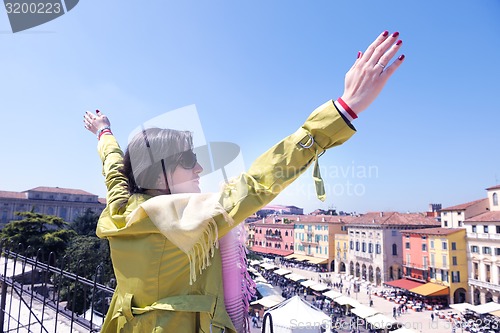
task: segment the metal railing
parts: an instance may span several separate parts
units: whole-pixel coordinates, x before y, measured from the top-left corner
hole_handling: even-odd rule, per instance
[[[93,275],[93,280],[86,279],[79,275],[81,261],[77,263],[76,274],[65,270],[70,262],[68,256],[62,257],[57,268],[55,255],[50,253],[47,261],[43,260],[40,249],[33,255],[29,255],[30,251],[15,250],[4,243],[0,245],[1,254],[0,259],[0,281],[1,287],[0,310],[0,332],[82,332],[98,332],[100,328],[114,290],[103,284],[102,277],[103,265],[98,265]]]

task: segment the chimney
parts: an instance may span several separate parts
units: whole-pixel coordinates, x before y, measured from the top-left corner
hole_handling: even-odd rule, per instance
[[[383,217],[383,212],[380,212],[380,217]]]

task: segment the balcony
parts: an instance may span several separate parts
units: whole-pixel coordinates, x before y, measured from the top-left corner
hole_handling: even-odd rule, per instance
[[[307,239],[309,240],[305,240],[301,241],[302,244],[307,245],[315,245],[319,244],[319,241],[317,241],[313,239]]]
[[[481,233],[474,233],[468,232],[467,234],[467,238],[471,239],[486,240],[500,240],[500,234]]]
[[[266,240],[277,241],[282,241],[282,239],[281,235],[265,235]]]
[[[405,267],[416,268],[414,269],[423,270],[425,271],[429,269],[429,265],[424,265],[411,262],[403,261],[402,265]]]
[[[368,253],[358,252],[355,254],[355,258],[358,260],[365,261],[370,261],[370,263],[373,259],[373,253]]]
[[[500,292],[500,285],[495,284],[490,282],[481,281],[477,279],[469,278],[468,281],[469,285],[474,286],[476,286],[489,289],[490,290],[494,290]]]

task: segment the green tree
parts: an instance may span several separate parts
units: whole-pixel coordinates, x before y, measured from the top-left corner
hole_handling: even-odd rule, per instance
[[[32,212],[16,212],[15,215],[23,217],[23,219],[9,222],[1,231],[1,237],[14,246],[21,244],[26,250],[30,245],[34,252],[40,249],[46,254],[45,259],[48,259],[48,254],[53,251],[58,258],[64,253],[66,246],[72,237],[76,235],[74,231],[67,229],[68,223],[56,216],[48,215]]]
[[[79,235],[95,236],[95,232],[97,224],[99,218],[99,214],[96,214],[91,208],[87,208],[85,212],[81,215],[77,216],[74,220],[70,225],[70,229],[74,231]]]

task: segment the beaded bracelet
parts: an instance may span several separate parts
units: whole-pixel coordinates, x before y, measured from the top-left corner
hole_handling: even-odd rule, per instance
[[[100,139],[100,137],[105,133],[112,134],[111,129],[109,126],[106,126],[100,129],[96,132],[97,138],[99,141]]]

